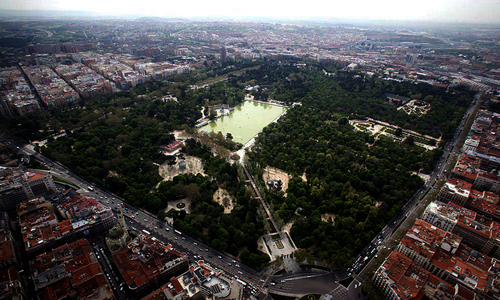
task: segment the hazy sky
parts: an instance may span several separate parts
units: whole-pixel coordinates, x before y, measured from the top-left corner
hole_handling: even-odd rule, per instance
[[[66,10],[95,12],[102,15],[137,14],[149,16],[182,17],[239,17],[316,18],[388,20],[406,20],[485,23],[500,23],[500,0],[248,0],[244,1],[238,0],[0,0],[0,9],[43,10]]]

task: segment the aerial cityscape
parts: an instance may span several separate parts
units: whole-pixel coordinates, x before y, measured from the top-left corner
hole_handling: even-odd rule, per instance
[[[500,300],[500,2],[481,0],[425,0],[412,4],[394,0],[369,1],[365,0],[320,2],[258,1],[251,3],[223,0],[182,2],[156,1],[0,1],[0,299],[51,299],[286,300]]]

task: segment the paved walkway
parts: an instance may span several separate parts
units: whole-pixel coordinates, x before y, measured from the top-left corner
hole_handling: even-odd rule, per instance
[[[249,181],[257,197],[256,198],[260,203],[264,209],[271,223],[272,227],[269,233],[273,233],[277,231],[279,227],[276,224],[267,205],[263,199],[259,191],[254,182],[253,178],[244,166],[242,164],[242,167],[244,171],[246,177]]]
[[[333,300],[346,300],[347,298],[347,287],[346,289],[343,285],[339,285],[338,287],[333,290],[329,293],[328,294],[328,299]],[[326,295],[325,298],[326,299],[327,299]]]

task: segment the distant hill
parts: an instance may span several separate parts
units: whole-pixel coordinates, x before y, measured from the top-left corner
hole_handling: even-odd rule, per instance
[[[5,19],[48,19],[57,18],[59,19],[63,17],[68,18],[76,19],[81,18],[94,18],[98,19],[113,18],[139,18],[144,16],[142,15],[123,15],[119,16],[115,15],[105,15],[105,14],[88,11],[75,11],[53,10],[0,10],[0,18]]]

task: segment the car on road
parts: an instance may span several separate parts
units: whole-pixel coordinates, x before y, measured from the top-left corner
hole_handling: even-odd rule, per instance
[[[243,273],[240,271],[238,271],[238,274],[242,275]]]
[[[222,259],[222,257],[220,256],[217,257],[220,259]]]
[[[252,279],[252,276],[250,275],[246,276],[250,279]]]

